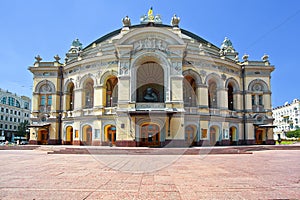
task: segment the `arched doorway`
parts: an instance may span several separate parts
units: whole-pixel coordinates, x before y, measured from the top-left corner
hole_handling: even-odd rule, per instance
[[[186,127],[185,128],[185,141],[188,146],[193,146],[196,140],[196,127],[195,127],[191,125],[190,125]]]
[[[73,143],[73,127],[72,126],[68,126],[66,129],[66,139],[65,144],[70,145],[74,144]]]
[[[83,130],[82,139],[82,144],[85,145],[91,145],[92,143],[92,127],[88,125],[85,125],[82,130]]]
[[[237,130],[236,127],[230,127],[229,131],[229,135],[230,145],[232,145],[236,144],[237,140],[236,142],[236,134]]]
[[[219,133],[219,128],[215,126],[211,126],[213,127],[210,127],[210,145],[212,146],[216,145],[217,141],[217,140],[219,136],[218,131]]]
[[[38,139],[37,143],[40,145],[44,145],[48,144],[48,130],[46,129],[40,129],[38,132]]]
[[[160,127],[156,124],[151,123],[147,123],[141,126],[140,135],[140,146],[159,146],[160,144]]]
[[[110,145],[115,145],[116,139],[116,127],[113,125],[107,125],[105,128],[105,142],[106,142]]]

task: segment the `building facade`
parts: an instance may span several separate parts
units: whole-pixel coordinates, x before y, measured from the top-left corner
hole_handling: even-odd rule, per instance
[[[130,17],[122,18],[123,27],[100,38],[83,48],[78,39],[73,41],[72,45],[66,56],[65,62],[61,64],[59,56],[55,56],[55,62],[43,62],[40,56],[36,56],[36,62],[28,69],[34,74],[32,108],[31,143],[48,144],[98,145],[135,146],[169,146],[260,144],[273,144],[271,98],[270,74],[274,70],[274,66],[270,65],[267,54],[263,56],[262,61],[248,61],[248,55],[243,55],[243,61],[239,61],[237,52],[228,38],[224,40],[220,47],[215,46],[202,38],[186,30],[179,28],[180,18],[175,15],[171,20],[171,25],[163,25],[160,16],[150,13],[141,17],[141,24],[131,26]]]
[[[29,97],[23,96],[19,96],[10,92],[6,90],[0,89],[0,130],[1,132],[0,137],[0,141],[9,141],[14,142],[15,137],[17,134],[19,129],[20,123],[29,122],[30,120],[31,104],[31,100]]]
[[[278,127],[274,128],[274,139],[278,141],[279,138],[284,139],[286,138],[286,132],[296,130],[300,128],[300,101],[299,99],[295,99],[290,103],[286,103],[282,106],[281,106],[274,108],[273,109],[274,126],[275,125]]]

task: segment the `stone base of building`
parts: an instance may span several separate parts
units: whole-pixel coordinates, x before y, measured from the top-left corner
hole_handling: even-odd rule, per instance
[[[73,145],[80,146],[81,145],[81,141],[77,140],[74,140],[73,143]]]
[[[32,145],[37,145],[38,144],[36,140],[29,140],[29,144]]]
[[[230,146],[230,140],[223,140],[219,142],[221,146]]]
[[[49,139],[47,144],[52,145],[59,145],[62,143],[58,140],[54,139]]]
[[[121,147],[136,147],[137,145],[136,141],[130,141],[124,140],[122,141],[116,141],[115,144],[116,146]]]
[[[267,140],[263,142],[267,145],[275,145],[276,143],[276,141],[272,139],[273,140]]]

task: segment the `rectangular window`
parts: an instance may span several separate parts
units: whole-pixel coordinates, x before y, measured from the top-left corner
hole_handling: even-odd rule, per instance
[[[52,105],[52,96],[50,95],[48,96],[46,97],[48,97],[47,100],[47,105],[50,106]]]
[[[95,129],[95,139],[100,139],[100,129]]]
[[[46,100],[46,95],[43,95],[41,96],[40,105],[45,106]]]
[[[259,95],[259,105],[263,105],[263,96],[261,95]]]
[[[78,138],[79,136],[78,130],[75,130],[75,138]]]
[[[255,95],[252,95],[252,105],[256,105],[255,99]]]
[[[3,124],[0,124],[0,128],[2,129],[3,128]]]

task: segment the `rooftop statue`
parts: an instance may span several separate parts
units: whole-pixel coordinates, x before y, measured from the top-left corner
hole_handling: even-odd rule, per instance
[[[147,15],[145,15],[141,16],[140,20],[141,24],[155,23],[156,24],[162,24],[162,21],[160,15],[155,15],[154,17],[153,12],[153,8],[151,7],[148,11]]]
[[[229,40],[226,36],[223,42],[222,41],[221,49],[225,49],[229,47],[233,48],[232,42],[230,40],[230,38]]]
[[[82,43],[78,40],[80,39],[77,39],[72,42],[72,47],[73,47],[77,48],[82,49]]]

